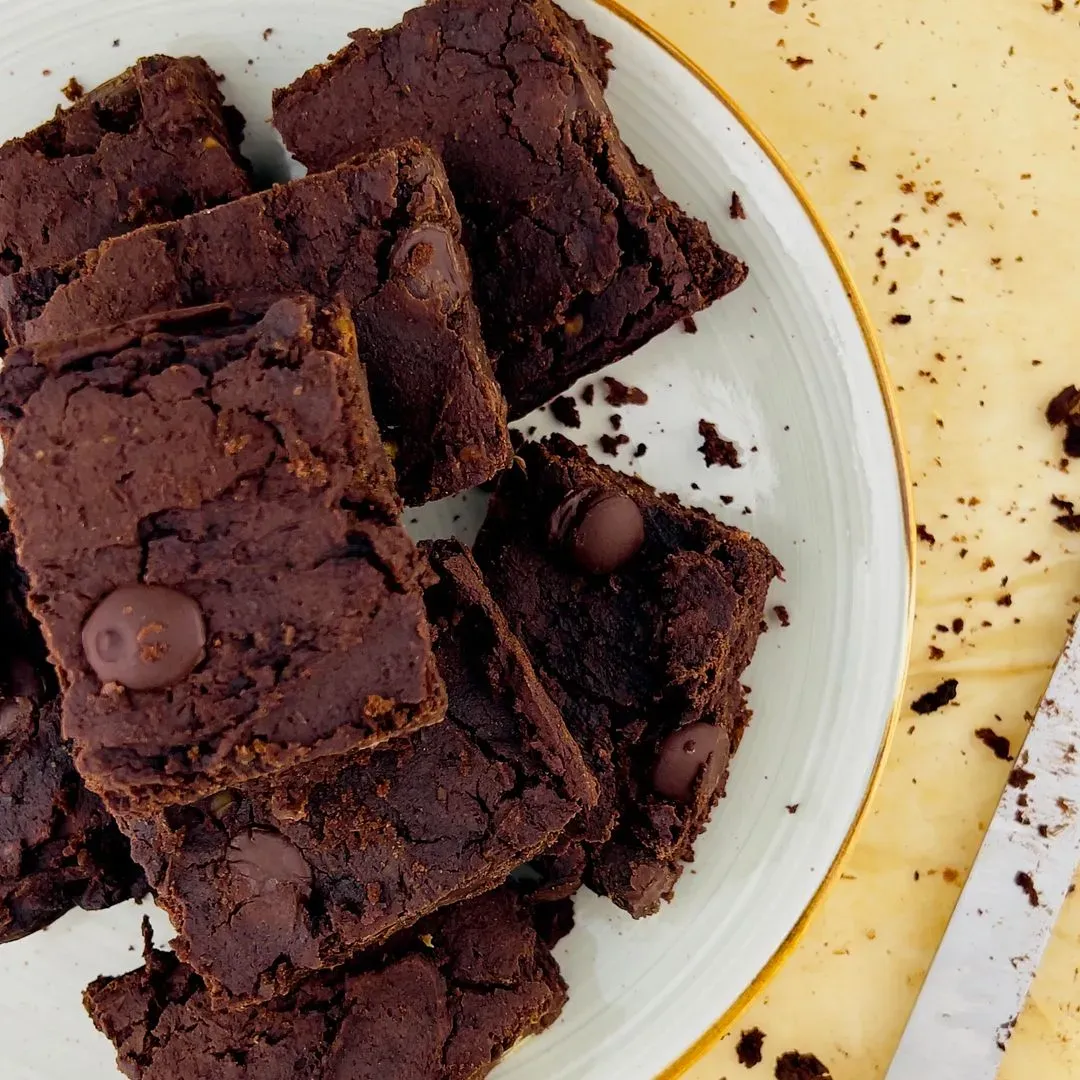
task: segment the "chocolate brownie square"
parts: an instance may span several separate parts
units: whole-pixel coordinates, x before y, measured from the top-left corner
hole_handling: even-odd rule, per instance
[[[9,352],[0,376],[0,430],[7,444],[2,474],[22,564],[30,575],[30,606],[41,621],[64,687],[63,726],[87,783],[117,807],[183,801],[320,756],[362,747],[441,719],[446,697],[432,659],[422,593],[427,565],[399,525],[392,473],[374,425],[348,312],[301,297],[275,302],[261,318],[221,305],[156,316],[77,339]]]
[[[446,721],[375,750],[301,767],[144,820],[121,818],[157,897],[178,930],[177,953],[205,979],[211,991],[235,1004],[285,993],[312,970],[337,965],[438,908],[500,885],[514,869],[552,844],[583,805],[594,804],[597,790],[577,747],[490,596],[469,553],[454,542],[441,542],[428,548],[438,580],[426,593],[436,659],[449,691]]]
[[[33,132],[0,146],[0,276],[43,267],[75,256],[106,239],[150,223],[171,220],[251,193],[249,169],[238,151],[244,124],[239,112],[224,104],[217,76],[201,58],[157,56],[142,59],[126,72],[93,90]]]
[[[351,45],[274,95],[274,119],[289,149],[308,167],[320,169],[410,136],[421,137],[441,153],[463,218],[486,339],[514,418],[566,390],[580,377],[618,359],[738,286],[747,274],[742,262],[715,245],[705,224],[690,217],[661,193],[651,172],[639,165],[623,142],[603,97],[608,47],[549,0],[429,0],[388,31],[356,30]]]
[[[351,308],[377,420],[394,463],[402,496],[413,505],[464,490],[489,479],[511,460],[504,402],[491,371],[471,294],[469,264],[459,243],[460,223],[441,163],[418,143],[406,143],[363,161],[311,176],[176,222],[150,227],[113,240],[65,264],[0,280],[0,294],[11,342],[32,342],[69,337],[88,327],[107,326],[152,312],[220,301],[306,292],[328,301],[342,293]]]
[[[477,542],[476,556],[512,628],[519,635],[600,783],[600,805],[570,829],[587,848],[586,881],[636,916],[652,914],[669,895],[724,785],[729,759],[749,717],[741,679],[760,634],[767,589],[781,567],[761,542],[632,478],[592,461],[585,451],[557,434],[540,443],[527,443],[520,448],[520,466],[505,473]],[[555,859],[557,879],[581,862],[563,843]]]
[[[26,609],[26,583],[15,559],[14,543],[5,514],[0,510],[0,944],[41,929],[76,905],[94,911],[146,892],[144,876],[130,859],[128,844],[97,797],[86,790],[60,737],[58,688],[39,629]]]
[[[456,1080],[481,1080],[518,1040],[551,1026],[567,999],[566,987],[528,909],[507,887],[440,913],[417,928],[417,933],[385,954],[362,954],[344,968],[311,977],[288,996],[242,1010],[218,1010],[198,975],[172,954],[146,948],[145,967],[122,976],[95,980],[84,993],[84,1004],[94,1023],[115,1044],[119,1068],[133,1080]]]

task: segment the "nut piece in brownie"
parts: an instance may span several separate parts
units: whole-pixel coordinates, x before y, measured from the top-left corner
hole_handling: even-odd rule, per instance
[[[623,143],[603,97],[608,47],[549,0],[432,0],[387,31],[357,30],[346,48],[274,95],[274,119],[290,150],[307,166],[321,169],[409,136],[421,137],[442,154],[464,223],[485,333],[512,416],[518,417],[565,390],[582,376],[616,360],[738,286],[747,274],[742,263],[716,246],[704,224],[691,218],[661,193],[652,174],[638,164]]]
[[[55,675],[47,661],[44,640],[26,608],[25,582],[15,560],[14,544],[5,514],[0,510],[0,942],[11,941],[48,925],[76,905],[93,911],[146,892],[143,874],[129,858],[128,844],[97,797],[86,790],[59,735],[60,711]]]
[[[519,1039],[547,1028],[558,1016],[567,998],[566,986],[534,920],[534,912],[505,887],[431,917],[391,950],[358,955],[348,966],[308,978],[292,994],[245,1009],[219,1010],[198,975],[174,955],[146,948],[145,967],[122,976],[95,980],[84,993],[84,1004],[94,1023],[115,1045],[120,1069],[135,1080],[481,1080]]]
[[[461,226],[442,166],[431,152],[413,141],[321,175],[313,175],[177,222],[150,227],[113,240],[64,265],[0,280],[0,294],[13,343],[68,338],[88,327],[111,325],[152,312],[226,300],[307,292],[327,301],[341,294],[352,309],[377,421],[395,464],[401,495],[412,505],[465,490],[491,478],[511,460],[504,402],[488,362],[471,293],[470,269],[459,239]]]
[[[63,726],[87,783],[117,807],[186,802],[228,784],[272,773],[303,760],[362,747],[441,719],[446,697],[431,656],[422,592],[427,565],[399,525],[391,470],[374,425],[348,312],[338,305],[321,311],[310,297],[276,301],[262,318],[219,305],[156,316],[77,339],[9,352],[0,376],[0,430],[7,444],[2,474],[22,564],[30,576],[30,606],[41,622],[64,689]]]
[[[781,567],[761,542],[643,483],[591,460],[586,451],[555,434],[542,443],[525,443],[519,451],[521,465],[504,474],[476,546],[476,556],[511,626],[520,637],[600,783],[600,806],[570,828],[587,847],[586,881],[637,917],[653,913],[669,895],[724,785],[729,761],[749,716],[741,679],[758,639],[767,590]],[[575,854],[561,847],[555,878],[573,871]]]
[[[131,69],[93,90],[33,132],[0,146],[0,276],[43,267],[75,256],[109,238],[150,223],[170,220],[249,194],[251,187],[248,167],[238,151],[244,124],[239,112],[223,103],[217,76],[201,58],[156,55],[139,60]]]
[[[158,899],[179,931],[175,948],[217,994],[228,995],[234,1004],[284,993],[313,970],[343,963],[358,950],[379,942],[433,910],[500,885],[516,867],[552,845],[582,806],[595,803],[596,786],[561,718],[535,676],[530,661],[495,606],[469,553],[455,542],[439,542],[427,548],[438,580],[426,593],[436,661],[448,687],[449,705],[444,722],[370,752],[313,763],[146,819],[121,818]]]

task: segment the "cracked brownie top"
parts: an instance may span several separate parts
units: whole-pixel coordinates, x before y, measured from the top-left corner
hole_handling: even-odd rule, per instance
[[[274,95],[274,119],[290,150],[310,168],[324,168],[406,137],[420,137],[442,154],[462,217],[487,341],[513,417],[521,415],[567,388],[579,377],[632,352],[651,337],[735,288],[745,278],[745,266],[712,242],[708,229],[662,195],[651,172],[639,165],[621,139],[602,93],[608,74],[607,46],[548,0],[432,0],[386,31],[357,30],[346,49]]]
[[[419,143],[408,142],[326,173],[307,177],[176,222],[146,228],[118,238],[61,265],[0,278],[0,296],[10,342],[36,342],[68,338],[90,327],[108,326],[153,312],[209,303],[305,292],[328,301],[343,295],[355,320],[360,358],[366,368],[375,416],[394,463],[400,492],[411,505],[450,495],[489,479],[511,460],[504,401],[491,371],[471,293],[471,270],[459,240],[461,227],[441,162]]]
[[[426,565],[399,525],[390,469],[373,422],[348,312],[302,298],[277,301],[261,318],[221,305],[154,317],[71,341],[10,352],[0,377],[0,427],[7,445],[2,473],[22,562],[30,576],[30,605],[41,621],[64,688],[63,727],[88,782],[118,806],[184,801],[314,756],[364,746],[441,718],[446,699],[431,657],[421,589]]]
[[[438,580],[425,593],[437,662],[450,697],[445,721],[378,749],[314,763],[142,820],[121,817],[158,899],[178,927],[177,953],[203,977],[215,995],[229,995],[232,1004],[286,992],[309,971],[336,965],[438,908],[499,885],[517,867],[551,845],[581,808],[595,803],[596,785],[555,707],[538,682],[528,658],[495,605],[469,552],[455,542],[443,541],[427,548]]]

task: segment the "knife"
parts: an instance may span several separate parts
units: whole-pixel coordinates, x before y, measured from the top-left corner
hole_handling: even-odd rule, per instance
[[[886,1080],[994,1080],[1005,1049],[1071,883],[1080,851],[1080,636],[1074,628],[1022,748],[916,1002]]]

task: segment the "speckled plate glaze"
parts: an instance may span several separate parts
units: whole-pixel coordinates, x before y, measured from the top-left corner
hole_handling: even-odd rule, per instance
[[[912,544],[907,483],[881,358],[845,272],[787,170],[715,87],[623,13],[592,0],[571,0],[565,5],[616,46],[609,99],[625,139],[670,194],[710,224],[719,239],[748,262],[752,276],[741,290],[697,319],[697,335],[676,328],[608,372],[647,391],[649,405],[619,409],[630,442],[613,463],[762,537],[785,563],[788,577],[770,599],[791,613],[785,630],[773,613],[748,677],[756,718],[733,766],[731,783],[670,908],[638,923],[589,893],[579,897],[577,929],[557,950],[572,995],[555,1029],[522,1045],[497,1071],[498,1080],[645,1080],[663,1071],[672,1076],[762,982],[785,954],[805,916],[827,887],[866,804],[893,721],[910,631]],[[356,25],[390,26],[407,6],[405,0],[5,0],[0,45],[0,138],[15,137],[43,120],[60,101],[59,88],[73,74],[90,87],[148,52],[199,53],[227,77],[225,93],[249,118],[247,150],[266,175],[285,177],[291,164],[269,125],[270,93],[337,48]],[[111,1048],[81,1010],[81,989],[95,976],[135,967],[142,910],[153,912],[160,941],[169,937],[168,922],[150,905],[128,905],[101,914],[71,913],[47,931],[0,948],[0,1074],[7,1080],[107,1080],[117,1075]],[[467,497],[427,509],[410,522],[417,535],[476,532],[483,501]],[[742,469],[705,468],[697,428],[704,417],[740,446]],[[612,412],[600,392],[574,436],[595,450]],[[545,432],[556,426],[543,410],[519,425]],[[740,195],[746,219],[730,217],[732,191]]]

